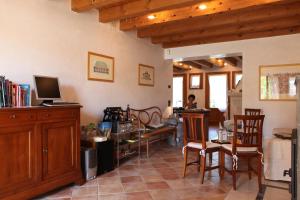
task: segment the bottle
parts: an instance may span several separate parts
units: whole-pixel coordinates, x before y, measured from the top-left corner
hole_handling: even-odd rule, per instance
[[[218,139],[219,141],[223,141],[223,128],[221,123],[219,123],[218,135]]]

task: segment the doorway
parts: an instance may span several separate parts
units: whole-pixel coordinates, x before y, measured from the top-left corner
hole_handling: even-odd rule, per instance
[[[207,87],[206,94],[206,107],[209,108],[217,108],[222,112],[223,112],[227,111],[228,105],[228,95],[229,85],[230,81],[229,80],[230,74],[227,72],[214,72],[210,73],[206,73],[206,89]]]
[[[176,75],[173,75],[173,107],[180,108],[180,107],[184,107],[186,100],[186,94],[187,90],[186,85],[186,76],[182,74],[178,75],[174,74]]]

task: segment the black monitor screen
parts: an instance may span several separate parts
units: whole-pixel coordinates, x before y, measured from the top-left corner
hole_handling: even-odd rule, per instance
[[[61,98],[60,93],[59,87],[58,80],[57,78],[47,77],[43,77],[35,76],[36,91],[37,93],[38,98],[43,99],[57,99]]]

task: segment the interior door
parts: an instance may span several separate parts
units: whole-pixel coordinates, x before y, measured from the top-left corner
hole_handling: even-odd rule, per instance
[[[76,159],[78,159],[76,156],[76,121],[67,121],[65,122],[59,122],[49,123],[42,125],[42,135],[43,140],[42,144],[43,158],[43,178],[46,179],[65,174],[73,171],[76,166]]]
[[[15,190],[18,188],[23,188],[30,185],[35,183],[38,179],[37,166],[38,162],[37,161],[38,154],[37,147],[37,136],[34,125],[23,125],[21,126],[14,126],[10,127],[0,128],[0,193],[0,199],[2,193],[5,193],[7,189],[12,188]]]

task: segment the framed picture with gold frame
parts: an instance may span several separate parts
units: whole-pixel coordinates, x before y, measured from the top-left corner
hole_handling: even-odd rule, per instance
[[[101,81],[110,82],[114,82],[114,58],[109,56],[104,55],[91,52],[88,52],[88,80]]]
[[[155,72],[155,68],[152,66],[145,65],[141,64],[139,64],[138,77],[138,84],[144,86],[154,86]]]
[[[259,97],[261,101],[296,101],[296,89],[295,82],[296,76],[300,75],[300,64],[288,64],[284,65],[268,65],[259,67]]]

